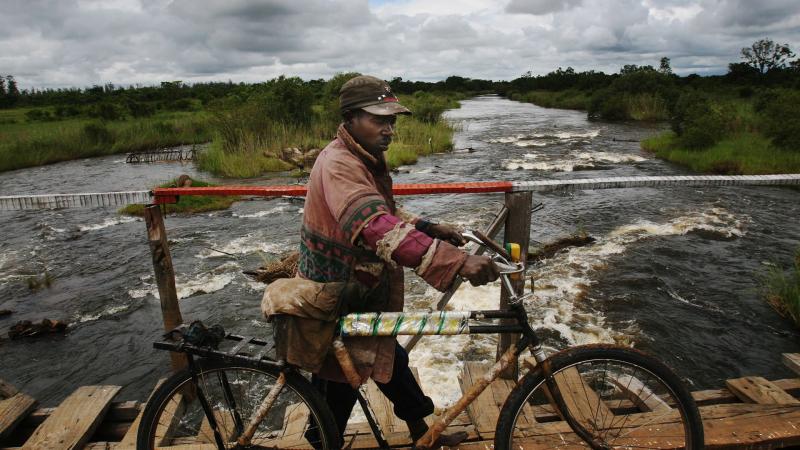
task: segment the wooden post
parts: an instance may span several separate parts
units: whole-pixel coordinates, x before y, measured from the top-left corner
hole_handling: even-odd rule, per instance
[[[504,244],[511,242],[519,244],[522,261],[526,261],[529,247],[531,222],[532,191],[512,192],[505,194],[505,206],[508,211],[505,227],[504,238]],[[519,340],[519,335],[501,334],[498,344],[496,360],[500,358],[510,346]],[[517,361],[513,361],[501,375],[502,378],[517,380],[518,366]],[[502,286],[501,291],[500,309],[508,309],[508,300],[511,294]],[[517,280],[512,280],[512,284],[518,295],[522,294],[524,290],[525,278],[520,276]],[[514,320],[506,319],[500,323],[512,324]]]
[[[158,288],[165,331],[169,331],[182,324],[183,322],[178,302],[175,281],[175,276],[162,215],[159,205],[146,205],[144,215],[147,228],[149,244],[151,252],[155,277]],[[171,353],[172,367],[175,372],[186,366],[187,362],[184,355],[177,353]]]

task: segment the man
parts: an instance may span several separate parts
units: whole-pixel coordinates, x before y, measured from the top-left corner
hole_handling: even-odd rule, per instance
[[[459,274],[476,286],[498,279],[498,273],[488,257],[469,255],[453,246],[466,243],[454,228],[420,219],[397,208],[392,193],[392,182],[384,156],[393,138],[397,114],[412,114],[400,104],[385,81],[369,76],[358,76],[345,83],[340,92],[340,109],[344,120],[338,129],[336,138],[320,153],[311,172],[305,206],[298,271],[301,278],[324,283],[349,282],[343,307],[348,311],[403,311],[403,267],[409,267],[434,287],[444,292]],[[408,367],[408,355],[393,337],[353,338],[345,341],[363,381],[370,377],[393,404],[395,414],[407,423],[412,439],[416,441],[428,430],[423,418],[434,410],[432,400],[424,395]],[[323,393],[334,414],[341,436],[356,400],[356,393],[346,381],[334,357],[330,354],[312,380]],[[463,433],[441,436],[439,445],[455,445],[467,436]]]

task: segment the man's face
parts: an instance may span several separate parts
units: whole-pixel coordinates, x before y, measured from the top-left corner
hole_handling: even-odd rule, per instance
[[[396,115],[375,115],[362,110],[352,117],[350,124],[349,131],[355,140],[367,151],[376,155],[387,150],[394,134],[396,119]]]

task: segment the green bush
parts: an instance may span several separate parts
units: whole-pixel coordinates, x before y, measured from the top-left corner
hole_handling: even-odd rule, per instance
[[[713,101],[706,95],[690,91],[681,96],[675,107],[671,122],[672,129],[678,135],[682,147],[697,150],[710,147],[732,133],[736,118],[734,112],[730,106],[719,102]]]
[[[628,118],[628,114],[622,93],[608,88],[597,91],[590,99],[588,111],[588,117],[591,119],[601,119],[614,121],[619,120],[624,120]]]
[[[110,103],[98,103],[88,108],[87,115],[90,117],[111,121],[120,120],[124,118],[124,114],[122,110],[118,105]]]
[[[300,125],[310,124],[313,118],[313,111],[314,95],[309,86],[297,77],[288,78],[282,76],[267,83],[268,89],[266,93],[256,100],[264,102],[263,106],[266,116],[274,121]]]
[[[763,134],[772,139],[773,144],[778,147],[787,150],[800,151],[800,91],[794,90],[782,90],[762,98],[758,106],[761,110],[761,115],[759,127]]]
[[[765,295],[767,300],[782,316],[790,318],[800,327],[800,249],[795,254],[794,263],[788,274],[780,267],[775,267],[767,273],[766,284],[766,291]]]
[[[411,109],[414,117],[418,120],[428,123],[437,123],[446,109],[450,108],[449,100],[446,96],[432,94],[425,92],[418,91],[414,93],[412,98],[408,98],[403,101],[409,109]]]
[[[147,103],[130,100],[126,105],[129,113],[132,117],[136,118],[147,117],[152,116],[155,112],[155,107],[152,105]]]
[[[26,119],[30,122],[42,122],[55,120],[55,118],[51,115],[50,111],[43,109],[33,109],[25,112]]]
[[[102,123],[88,123],[83,128],[83,133],[89,141],[96,146],[105,146],[113,144],[114,140],[114,137],[111,131]]]

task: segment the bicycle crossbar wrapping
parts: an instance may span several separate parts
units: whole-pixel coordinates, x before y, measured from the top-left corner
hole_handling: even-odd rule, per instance
[[[446,335],[469,334],[469,326],[468,322],[471,313],[467,311],[438,311],[426,313],[413,312],[355,313],[344,316],[339,320],[339,333],[343,336],[387,336],[410,335]]]
[[[396,184],[393,189],[394,195],[416,195],[449,193],[463,194],[534,191],[541,192],[564,190],[585,190],[645,187],[710,186],[775,185],[800,185],[800,174],[781,174],[777,175],[699,176],[618,177],[562,180],[468,182],[464,183],[410,184]],[[0,196],[0,211],[87,207],[124,206],[128,204],[169,203],[177,202],[179,195],[256,196],[270,197],[289,196],[306,196],[307,188],[303,185],[282,186],[237,186],[158,188],[152,191],[142,191],[29,195]]]

